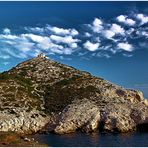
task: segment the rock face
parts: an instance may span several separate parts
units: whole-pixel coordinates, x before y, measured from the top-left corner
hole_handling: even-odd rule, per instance
[[[59,134],[69,133],[78,130],[85,132],[92,132],[97,130],[102,131],[107,131],[112,132],[116,131],[121,132],[136,130],[138,125],[144,124],[148,124],[148,101],[143,96],[142,92],[133,90],[128,90],[98,77],[92,76],[89,72],[80,71],[72,67],[67,66],[51,60],[46,59],[45,55],[41,55],[36,58],[24,62],[20,64],[8,71],[0,74],[0,131],[34,132],[36,132],[46,127],[46,130],[53,131]]]
[[[6,132],[7,131],[11,131],[18,132],[24,134],[22,133],[26,133],[28,134],[37,132],[40,129],[49,121],[49,118],[44,116],[44,118],[39,111],[35,110],[33,110],[29,112],[23,111],[22,109],[18,109],[19,112],[18,112],[14,110],[8,113],[9,112],[0,112],[0,131]]]
[[[78,129],[81,128],[83,129],[81,130],[87,131],[87,132],[96,130],[98,128],[98,124],[100,120],[100,111],[98,107],[92,102],[86,99],[82,99],[84,100],[78,100],[65,108],[61,115],[61,118],[59,124],[56,126],[55,131],[57,133],[61,133],[59,134],[73,132]]]
[[[147,106],[145,106],[144,102],[133,103],[123,102],[119,102],[115,100],[110,102],[106,103],[106,105],[102,104],[98,104],[93,101],[87,99],[83,99],[80,101],[81,100],[75,102],[66,107],[64,111],[62,112],[60,117],[60,121],[54,130],[56,133],[61,134],[73,132],[77,130],[78,129],[80,129],[85,132],[91,132],[96,130],[97,129],[105,131],[114,132],[116,131],[121,132],[126,132],[136,130],[136,126],[142,123],[147,123],[148,121],[148,110]]]

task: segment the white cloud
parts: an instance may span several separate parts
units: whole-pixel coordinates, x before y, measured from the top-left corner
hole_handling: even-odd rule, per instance
[[[115,33],[113,31],[109,30],[105,30],[104,32],[103,30],[103,34],[107,39],[111,39],[114,35],[115,37]]]
[[[14,35],[14,37],[11,35],[2,35],[4,36],[0,35],[0,36],[3,41],[4,47],[8,49],[5,50],[5,52],[12,56],[17,58],[26,58],[28,54],[32,56],[36,54],[36,49],[43,50],[48,50],[48,53],[53,52],[53,53],[64,54],[69,54],[73,52],[68,49],[63,47],[62,45],[53,43],[50,38],[51,37],[36,35],[31,33],[29,34],[21,34],[15,37]],[[71,48],[71,50],[78,47],[77,43],[73,42],[78,40],[66,40],[68,44]],[[15,51],[10,49],[16,49],[14,50],[18,53],[13,52]],[[19,57],[19,53],[21,56]],[[37,52],[40,53],[40,52],[41,51]],[[34,53],[34,54],[32,53],[33,51]],[[72,39],[71,37],[70,39]]]
[[[23,52],[27,52],[33,49],[34,43],[33,43],[26,41],[19,41],[17,42],[13,45],[13,46],[18,49],[22,51]]]
[[[148,23],[148,16],[147,16],[143,14],[138,14],[137,13],[136,18],[141,21],[141,25],[146,24],[144,23]]]
[[[73,29],[71,29],[70,34],[70,35],[75,36],[79,34],[79,32],[77,30]]]
[[[35,42],[44,42],[42,41],[46,42],[44,41],[48,42],[51,40],[48,38],[49,37],[37,35],[33,34],[29,33],[31,34],[21,34],[22,39],[23,38],[27,38],[30,39]]]
[[[64,35],[62,36],[68,35],[75,36],[79,34],[79,32],[75,29],[66,29],[53,26],[48,25],[44,27],[25,27],[23,28],[29,32],[31,32],[43,34],[43,33],[46,34],[44,33],[52,34],[53,33],[59,35]]]
[[[77,43],[71,43],[69,46],[74,49],[74,48],[78,48],[78,47]]]
[[[137,23],[133,20],[126,17],[128,16],[124,15],[121,15],[116,18],[118,22],[121,22],[127,25],[132,26],[136,24]]]
[[[37,47],[45,50],[52,49],[52,51],[56,50],[55,51],[58,49],[62,50],[63,48],[63,46],[62,45],[58,45],[53,43],[52,42],[49,37],[45,36],[41,36],[32,34],[22,34],[22,36],[28,38],[37,43]]]
[[[123,29],[120,25],[114,24],[112,24],[110,30],[116,34],[119,34],[124,35],[125,33],[124,27]]]
[[[0,39],[4,39],[15,40],[19,38],[20,37],[18,37],[15,35],[8,34],[7,36],[7,34],[3,35],[5,34],[0,34]]]
[[[64,48],[63,53],[64,54],[68,55],[72,54],[73,50],[70,48]]]
[[[124,35],[125,35],[125,32],[124,28],[120,27],[122,26],[116,24],[112,24],[110,28],[111,29],[106,30],[103,30],[102,33],[105,38],[114,40],[115,42],[116,40],[112,38],[117,34]]]
[[[87,32],[85,32],[85,37],[91,37],[91,34]]]
[[[98,26],[102,25],[103,23],[100,19],[96,18],[95,18],[93,22],[93,25],[97,27]]]
[[[81,40],[75,39],[71,36],[63,36],[65,37],[55,35],[51,35],[50,38],[52,40],[58,43],[62,43],[69,44],[77,42],[78,42]]]
[[[33,32],[42,33],[46,30],[44,28],[38,27],[24,27],[24,29],[30,32]]]
[[[85,48],[90,51],[96,51],[100,45],[100,43],[93,43],[89,41],[87,41],[83,44],[84,48]]]
[[[3,31],[4,34],[11,34],[11,32],[9,28],[4,28]]]
[[[6,35],[7,34],[4,35],[0,35],[0,39],[3,41],[1,41],[2,43],[0,44],[5,44],[6,48],[8,46],[10,48],[16,48],[21,51],[23,52],[27,52],[27,51],[31,50],[34,44],[34,43],[29,42],[26,38],[22,38],[21,36],[12,35],[10,34]]]
[[[130,26],[134,26],[136,23],[134,20],[130,19],[127,18],[125,23],[129,25]]]
[[[121,15],[115,18],[118,22],[114,23],[111,19],[108,23],[98,18],[94,19],[91,24],[86,25],[78,31],[74,28],[67,29],[54,26],[47,25],[43,27],[24,27],[22,31],[24,34],[12,34],[10,29],[6,28],[2,30],[4,31],[0,34],[0,51],[6,55],[0,57],[1,59],[5,60],[11,58],[11,56],[17,58],[25,58],[31,56],[35,56],[41,52],[45,52],[49,55],[50,54],[54,55],[59,54],[59,56],[68,55],[75,53],[84,57],[91,56],[93,55],[88,52],[97,53],[92,56],[104,57],[108,58],[113,55],[120,52],[123,56],[127,56],[121,51],[128,51],[127,57],[131,54],[135,47],[140,47],[140,43],[135,41],[135,39],[142,39],[142,42],[145,47],[144,43],[146,43],[148,37],[147,26],[145,25],[139,27],[136,25],[139,21],[143,24],[147,23],[147,16],[143,14],[136,14],[133,20],[127,15]],[[97,52],[92,52],[96,50]],[[113,41],[106,40],[108,39]],[[123,25],[126,24],[127,26]],[[127,43],[130,42],[131,44]],[[98,51],[99,53],[97,56]],[[120,26],[119,24],[120,21]]]
[[[68,36],[62,37],[63,36],[52,35],[48,37],[47,36],[43,36],[31,34],[22,34],[21,37],[25,38],[30,39],[34,42],[36,43],[36,47],[40,48],[41,49],[50,51],[54,53],[61,54],[70,54],[74,51],[72,50],[78,47],[77,42],[79,41],[78,39],[74,39],[72,36]],[[64,46],[61,44],[65,44],[69,46],[71,48],[66,47],[62,47]],[[53,41],[57,43],[55,43],[51,42]]]
[[[130,34],[134,32],[136,30],[134,28],[131,28],[125,32],[130,35]]]
[[[48,26],[47,28],[51,31],[58,35],[68,35],[75,36],[79,34],[79,32],[75,29],[66,29],[55,27]]]
[[[96,18],[95,18],[91,26],[92,30],[97,33],[100,33],[103,28],[103,25],[102,27],[103,23],[100,19]]]
[[[148,32],[144,31],[143,32],[142,30],[141,35],[146,37],[147,39],[148,37]]]
[[[118,16],[116,19],[120,22],[125,22],[125,21],[127,17],[128,16],[122,15]]]
[[[99,33],[103,30],[103,26],[97,26],[99,27],[93,26],[92,25],[92,30],[97,33]]]
[[[126,42],[127,43],[118,43],[117,46],[119,49],[122,49],[129,52],[132,52],[134,49],[132,45]]]
[[[20,36],[24,38],[27,39],[25,38],[32,40],[34,42],[36,42],[38,48],[40,48],[46,50],[50,48],[58,48],[58,47],[62,49],[62,46],[55,45],[51,42],[50,38],[46,36],[42,36],[33,34],[23,34]]]

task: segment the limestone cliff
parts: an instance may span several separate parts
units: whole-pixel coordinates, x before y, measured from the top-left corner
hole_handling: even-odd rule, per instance
[[[125,132],[137,129],[137,125],[148,123],[148,101],[143,96],[142,92],[133,90],[128,90],[98,77],[93,76],[89,73],[84,71],[80,71],[74,68],[48,59],[44,56],[41,55],[36,58],[21,63],[15,67],[8,71],[0,74],[0,131],[34,132],[36,132],[42,129],[52,131],[59,134],[69,133],[77,130],[81,130],[85,132],[91,132],[96,130],[113,132],[114,131]]]

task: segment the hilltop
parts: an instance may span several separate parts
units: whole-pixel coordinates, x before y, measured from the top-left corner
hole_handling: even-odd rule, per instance
[[[41,54],[37,57],[24,62],[9,70],[0,74],[0,131],[14,131],[24,133],[30,133],[40,131],[53,131],[56,133],[61,134],[73,132],[79,129],[80,130],[86,132],[91,132],[99,129],[99,131],[108,131],[112,132],[116,131],[120,132],[124,132],[136,130],[139,125],[148,124],[148,103],[146,99],[144,99],[142,92],[134,90],[129,90],[98,77],[93,76],[87,72],[78,70],[72,67],[54,61]]]

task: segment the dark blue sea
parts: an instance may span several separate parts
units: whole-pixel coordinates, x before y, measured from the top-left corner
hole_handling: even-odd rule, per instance
[[[38,134],[34,135],[34,138],[41,142],[53,147],[148,147],[148,132],[143,132],[125,133],[113,133],[115,134],[107,133],[96,133],[86,134],[78,132],[76,133],[68,134],[64,135],[48,134]]]

